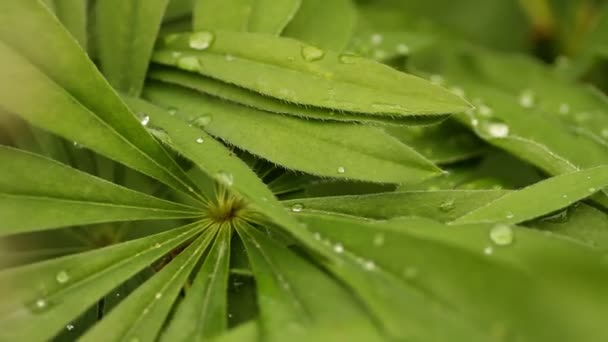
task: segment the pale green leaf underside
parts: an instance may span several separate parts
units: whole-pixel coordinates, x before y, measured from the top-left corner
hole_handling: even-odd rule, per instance
[[[556,176],[540,182],[518,191],[512,192],[484,206],[470,212],[450,223],[454,224],[499,222],[513,224],[522,222],[542,216],[566,207],[582,199],[589,197],[608,185],[608,166],[601,166],[593,168]]]
[[[190,48],[190,38],[196,35],[186,34],[171,36],[160,45],[153,58],[154,62],[191,69],[207,76],[285,101],[315,107],[360,113],[384,115],[434,115],[465,111],[469,107],[466,102],[451,93],[424,80],[395,70],[387,66],[361,58],[349,56],[341,56],[333,52],[320,50],[292,39],[280,38],[260,34],[214,31],[213,41],[207,49],[201,51]]]
[[[93,251],[29,265],[0,272],[0,288],[3,294],[3,300],[0,306],[0,340],[23,340],[36,341],[47,340],[63,329],[68,323],[110,291],[162,256],[180,245],[201,229],[196,225],[190,225],[164,233]],[[23,286],[23,284],[37,284],[37,286]]]
[[[328,177],[355,179],[375,182],[396,183],[411,183],[437,175],[441,172],[437,167],[418,153],[383,131],[379,128],[349,123],[311,121],[268,113],[230,103],[190,90],[173,86],[152,85],[145,89],[144,96],[167,107],[172,106],[179,109],[177,113],[183,120],[195,123],[204,118],[207,122],[204,127],[207,132],[243,149],[288,168]]]
[[[132,96],[137,96],[141,91],[157,34],[159,30],[162,18],[169,0],[103,0],[95,3],[95,15],[97,51],[102,72],[106,78],[115,88]]]
[[[425,125],[443,120],[448,116],[436,115],[402,116],[388,116],[370,115],[347,112],[337,112],[322,108],[298,105],[283,101],[267,96],[263,96],[253,91],[198,74],[182,71],[178,69],[162,67],[156,67],[151,70],[147,77],[152,79],[193,89],[226,100],[269,112],[290,115],[310,119],[335,121],[356,122],[390,125]]]

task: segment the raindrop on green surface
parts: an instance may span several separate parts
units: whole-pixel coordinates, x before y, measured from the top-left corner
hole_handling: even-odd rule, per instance
[[[189,45],[192,49],[201,50],[205,50],[210,47],[214,40],[214,34],[210,32],[206,31],[197,32],[190,35],[189,41]]]
[[[198,58],[193,56],[183,56],[185,57],[180,57],[177,61],[177,66],[182,69],[189,71],[199,71],[201,67],[201,66],[200,62]]]
[[[301,212],[304,208],[302,204],[296,203],[298,204],[294,204],[291,208],[291,211],[294,212]],[[319,236],[320,238],[320,235]]]
[[[325,54],[323,50],[313,46],[303,46],[301,52],[302,56],[306,61],[310,62],[319,60],[323,58]]]
[[[499,224],[495,226],[490,230],[490,238],[493,243],[499,246],[504,246],[509,245],[513,242],[514,238],[514,233],[512,228],[508,225],[503,224]]]
[[[441,203],[439,207],[441,211],[446,212],[448,212],[454,209],[455,207],[455,202],[452,198]]]
[[[63,284],[68,282],[70,278],[69,274],[66,271],[62,270],[56,274],[56,279],[58,283]]]

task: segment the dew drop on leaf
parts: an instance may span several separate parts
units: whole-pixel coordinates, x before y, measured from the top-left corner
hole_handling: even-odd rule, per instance
[[[589,193],[594,193],[598,190],[596,188],[592,187],[588,189]]]
[[[157,292],[155,295],[155,299],[157,299],[157,300],[161,298],[162,298],[162,294],[161,292]]]
[[[565,115],[569,113],[570,111],[570,106],[566,103],[561,103],[559,107],[559,113]]]
[[[492,108],[486,105],[482,105],[484,104],[478,106],[478,112],[481,116],[488,117],[492,116],[493,112]]]
[[[301,52],[302,56],[304,60],[310,62],[319,60],[323,58],[325,54],[323,50],[316,47],[310,46],[303,46]]]
[[[452,198],[441,203],[439,207],[441,211],[446,212],[448,212],[454,209],[455,207],[455,202]]]
[[[234,61],[234,59],[235,59],[233,55],[229,54],[226,54],[225,56],[225,60],[229,62]]]
[[[294,212],[301,212],[303,209],[304,208],[302,204],[296,203],[298,204],[294,204],[291,208],[291,211]],[[320,234],[319,237],[320,239]],[[317,232],[316,234],[318,234]]]
[[[206,31],[197,32],[190,35],[189,40],[189,44],[190,48],[198,50],[205,50],[210,47],[214,40],[214,34],[210,32]]]
[[[212,120],[212,117],[208,115],[203,115],[193,120],[192,123],[196,126],[200,128],[203,128],[210,124]]]
[[[381,44],[383,40],[383,36],[380,34],[373,34],[370,39],[370,40],[373,45],[377,45]]]
[[[344,248],[342,244],[338,243],[336,244],[335,244],[333,249],[336,253],[340,254],[344,252]]]
[[[68,273],[66,271],[62,270],[56,274],[56,279],[58,283],[63,284],[67,283],[70,279],[70,277]]]
[[[519,99],[519,103],[522,107],[526,108],[530,108],[534,106],[535,102],[535,94],[530,90],[524,90],[520,95]]]
[[[340,174],[344,174],[346,171],[345,167],[341,166],[339,168],[338,166],[337,172]]]
[[[440,75],[436,74],[429,76],[429,80],[432,84],[437,85],[442,85],[444,82],[444,78]]]
[[[483,124],[482,128],[485,133],[491,137],[496,138],[504,138],[508,136],[510,131],[509,126],[505,123],[501,121],[495,120],[491,120]]]
[[[400,54],[407,55],[410,53],[410,49],[408,45],[401,43],[403,44],[398,44],[396,47],[396,51]]]
[[[202,137],[200,137],[196,139],[196,143],[201,144],[205,141],[204,140]]]
[[[216,175],[216,177],[220,183],[224,185],[229,187],[233,185],[234,181],[234,179],[233,175],[224,171],[219,171]]]
[[[180,57],[177,62],[177,66],[182,69],[189,71],[199,71],[201,67],[201,66],[200,62],[198,58],[193,56],[183,56],[185,57]]]
[[[146,126],[149,124],[150,120],[150,116],[144,113],[138,113],[138,118],[139,116],[141,125]]]
[[[75,327],[73,326],[75,325],[70,324],[66,325],[66,329],[69,331],[73,330]]]
[[[454,86],[450,88],[450,91],[454,94],[460,97],[464,97],[465,96],[465,92],[463,88],[456,86]]]
[[[490,246],[489,246],[485,248],[484,249],[483,251],[485,255],[489,255],[493,254],[493,248]]]
[[[490,238],[493,243],[499,246],[503,246],[510,245],[513,241],[514,237],[514,233],[512,228],[508,225],[504,224],[499,224],[495,226],[490,230]]]
[[[504,216],[508,219],[511,219],[515,217],[515,215],[511,212],[507,212],[506,216]]]
[[[373,261],[369,260],[368,261],[364,261],[363,264],[364,269],[371,271],[375,269],[376,267],[375,263]]]
[[[373,244],[378,247],[384,245],[385,238],[384,235],[385,234],[379,233],[375,235],[373,240]]]

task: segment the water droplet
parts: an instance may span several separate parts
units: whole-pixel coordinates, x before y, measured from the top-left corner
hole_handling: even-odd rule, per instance
[[[229,187],[233,185],[234,181],[234,178],[232,174],[223,171],[219,171],[216,175],[216,177],[220,183],[221,183],[224,185]]]
[[[140,116],[140,121],[141,125],[146,126],[149,124],[150,120],[150,116],[144,113],[139,113],[138,116]]]
[[[56,274],[56,279],[58,283],[62,284],[66,283],[70,280],[70,276],[69,275],[66,271],[62,270]]]
[[[408,279],[412,279],[418,276],[418,269],[414,267],[406,267],[404,271],[403,270],[403,275]]]
[[[157,249],[161,247],[162,245],[158,242],[154,244],[154,248]]]
[[[454,86],[450,88],[450,91],[454,94],[460,97],[464,97],[465,96],[465,92],[463,88],[456,86]]]
[[[66,325],[66,329],[69,331],[73,330],[75,327],[73,326],[75,325],[70,324]]]
[[[448,212],[454,209],[455,207],[455,202],[452,198],[441,203],[439,207],[441,211],[446,212]]]
[[[77,149],[83,149],[84,147],[84,146],[75,141],[73,141],[73,146]]]
[[[369,260],[368,261],[364,261],[363,264],[364,269],[371,271],[375,269],[376,267],[375,263],[373,261]]]
[[[597,190],[596,188],[592,187],[591,187],[587,190],[591,193],[595,193]]]
[[[210,47],[213,42],[214,38],[213,33],[206,31],[197,32],[190,35],[189,40],[189,44],[190,48],[198,50],[204,50]]]
[[[356,63],[359,57],[349,54],[343,54],[339,56],[339,61],[344,64],[352,64]]]
[[[320,241],[322,238],[321,234],[317,232],[316,231],[313,235],[314,239]]]
[[[385,59],[387,57],[387,53],[386,51],[381,49],[376,49],[378,50],[374,50],[373,55],[374,59],[381,60]]]
[[[489,255],[493,254],[493,248],[491,246],[487,246],[483,251],[485,255]]]
[[[47,307],[48,304],[46,300],[41,298],[37,300],[36,300],[35,304],[35,308],[39,310],[41,310]]]
[[[225,56],[225,60],[229,62],[233,61],[235,59],[233,55],[229,54],[226,54]]]
[[[528,89],[522,92],[519,98],[519,103],[522,107],[526,108],[530,108],[534,106],[535,100],[535,96],[534,92]]]
[[[169,135],[164,129],[158,128],[147,128],[148,132],[156,138],[163,142],[167,143],[171,143],[171,139]]]
[[[437,85],[442,85],[444,82],[444,78],[440,75],[436,74],[429,76],[429,80],[432,84]]]
[[[509,126],[505,123],[501,121],[497,120],[491,120],[484,123],[482,127],[485,133],[494,138],[506,138],[509,134]]]
[[[294,212],[301,212],[304,208],[302,204],[297,203],[295,204],[291,207],[291,211]]]
[[[196,143],[201,144],[205,141],[204,140],[202,137],[200,137],[196,139]]]
[[[344,174],[346,171],[345,167],[341,166],[337,168],[337,172],[340,174]]]
[[[161,298],[162,298],[162,294],[161,292],[157,292],[155,295],[155,299],[157,300]]]
[[[566,199],[569,197],[567,196],[569,195],[565,194],[561,196],[563,197],[562,198]]]
[[[504,246],[509,245],[513,242],[514,236],[513,230],[510,225],[503,224],[499,224],[495,226],[490,230],[490,238],[494,244],[500,246]]]
[[[323,50],[313,46],[303,46],[301,50],[302,58],[303,56],[304,60],[310,62],[319,60],[323,58],[325,54]]]
[[[173,108],[168,108],[167,111],[170,116],[174,116],[177,112],[177,109],[172,107]]]
[[[383,36],[380,34],[373,34],[372,36],[371,34],[370,40],[373,45],[377,45],[381,44],[383,40]]]
[[[478,112],[481,116],[488,117],[492,116],[493,112],[492,108],[486,105],[485,105],[482,104],[477,107]]]
[[[336,244],[335,244],[333,249],[336,253],[340,254],[344,252],[344,248],[342,244],[338,243]]]
[[[192,123],[199,128],[204,128],[209,124],[211,123],[212,119],[212,117],[208,115],[203,115],[193,120]]]
[[[398,44],[396,47],[396,51],[400,54],[407,55],[410,53],[410,49],[408,45],[404,44]]]
[[[565,115],[569,113],[570,111],[570,106],[566,103],[561,103],[559,107],[559,113]]]
[[[184,57],[180,57],[177,61],[177,66],[182,69],[189,71],[199,71],[201,67],[201,66],[200,62],[198,58],[193,56],[182,56]]]
[[[511,212],[507,212],[506,216],[504,216],[508,219],[512,219],[516,216]]]
[[[165,44],[169,44],[173,42],[179,38],[179,34],[169,34],[165,36],[164,39],[163,38]]]
[[[380,233],[379,233],[374,236],[373,243],[374,245],[379,247],[380,246],[384,245],[385,239],[385,238],[384,234]]]

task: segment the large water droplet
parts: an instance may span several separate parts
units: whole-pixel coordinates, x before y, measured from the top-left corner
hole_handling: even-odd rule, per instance
[[[48,303],[44,298],[40,298],[36,300],[33,307],[33,311],[39,312],[40,311],[44,310],[48,307]]]
[[[337,172],[340,174],[344,174],[346,171],[345,167],[341,166],[339,168],[338,166]]]
[[[193,120],[192,123],[193,124],[198,127],[200,128],[204,128],[211,123],[212,119],[212,117],[208,115],[203,115]]]
[[[73,330],[75,327],[73,326],[75,325],[70,324],[66,325],[66,329],[69,331]]]
[[[373,45],[377,45],[381,44],[383,40],[383,36],[380,34],[373,34],[370,38],[370,40]]]
[[[455,202],[453,199],[449,199],[441,203],[439,207],[441,211],[446,212],[448,212],[454,209],[455,207]]]
[[[493,248],[490,246],[486,246],[488,247],[485,247],[483,251],[485,255],[489,255],[493,254]]]
[[[494,138],[506,138],[509,134],[509,126],[505,123],[501,121],[496,120],[485,121],[482,127],[483,131],[490,136]]]
[[[196,139],[196,143],[201,144],[205,141],[204,140],[202,137],[200,137]]]
[[[189,46],[193,49],[200,50],[204,50],[210,47],[213,42],[214,38],[214,34],[210,32],[206,31],[197,32],[190,35],[189,42]]]
[[[233,175],[224,171],[221,171],[216,174],[216,179],[217,177],[218,181],[224,185],[229,187],[233,185],[234,181],[234,179]]]
[[[70,280],[70,276],[64,269],[56,274],[56,279],[58,283],[62,284],[66,283]]]
[[[522,107],[526,108],[530,108],[534,106],[535,102],[535,96],[534,92],[528,89],[529,90],[524,90],[520,95],[519,99],[519,103]]]
[[[302,56],[306,61],[310,62],[319,60],[323,58],[325,54],[323,50],[313,46],[303,46],[301,52]]]
[[[161,292],[157,292],[155,295],[155,299],[158,300],[161,298],[162,298],[162,294]]]
[[[304,208],[302,204],[297,203],[295,204],[291,207],[291,211],[294,212],[301,212]]]
[[[486,117],[491,117],[493,113],[493,111],[491,107],[482,104],[477,107],[477,110],[480,115]]]
[[[200,60],[197,57],[193,56],[182,56],[184,57],[180,57],[177,61],[177,66],[182,69],[189,71],[199,71],[201,68]]]
[[[495,226],[490,230],[490,238],[493,243],[499,246],[503,246],[510,245],[513,241],[514,237],[514,233],[512,227],[508,225],[504,224],[499,224]]]
[[[408,45],[404,44],[398,44],[396,47],[396,51],[400,54],[407,55],[410,53],[410,49]]]
[[[363,264],[364,269],[371,271],[375,269],[376,267],[375,263],[373,261],[369,260],[368,261],[364,261]]]
[[[149,124],[150,120],[150,116],[144,113],[138,113],[137,115],[140,119],[140,121],[141,125],[146,126]]]
[[[333,249],[336,253],[340,254],[344,252],[344,248],[342,244],[338,243],[336,244],[335,244]]]
[[[356,63],[359,58],[359,57],[356,56],[351,54],[343,54],[339,56],[339,61],[344,64],[352,64]]]

